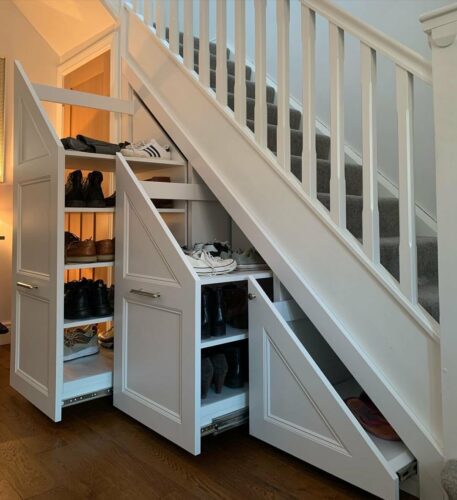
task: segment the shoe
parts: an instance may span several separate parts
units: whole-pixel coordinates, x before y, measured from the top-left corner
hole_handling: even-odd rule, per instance
[[[226,347],[224,351],[228,366],[228,371],[226,376],[224,385],[231,388],[240,388],[244,386],[244,382],[245,378],[243,371],[243,365],[242,360],[241,347]]]
[[[232,258],[236,261],[238,270],[243,271],[265,270],[270,268],[268,266],[260,255],[255,249],[252,247],[244,251],[239,250],[231,252],[221,252],[221,258]]]
[[[105,203],[106,207],[115,207],[116,205],[116,192],[113,193],[113,194],[108,197],[104,198]]]
[[[88,287],[84,286],[81,286],[80,282],[76,281],[65,284],[64,307],[64,317],[67,319],[84,319],[91,316],[91,307],[89,301],[89,294]]]
[[[2,323],[0,321],[0,335],[7,334],[9,331],[8,327]]]
[[[211,333],[212,313],[213,293],[210,288],[204,287],[202,291],[201,304],[201,339],[207,339],[211,337]]]
[[[95,242],[96,250],[96,260],[100,262],[110,262],[114,260],[115,252],[114,239],[106,239]]]
[[[89,283],[81,285],[87,288],[88,292],[90,308],[92,315],[97,317],[102,316],[110,316],[113,310],[110,305],[109,300],[108,294],[108,290],[106,284],[102,280],[98,280],[94,282],[90,280],[85,280]]]
[[[192,251],[186,253],[190,254],[204,250],[211,254],[214,257],[220,257],[222,252],[225,252],[225,254],[231,253],[231,248],[229,242],[220,242],[216,240],[211,243],[197,243],[193,245]]]
[[[65,207],[85,207],[86,203],[84,195],[82,178],[82,174],[81,170],[75,170],[68,175],[65,187]]]
[[[153,137],[149,142],[141,141],[127,146],[120,150],[122,154],[127,157],[157,158],[166,159],[170,159],[171,155],[169,149],[169,145],[161,146]]]
[[[101,154],[115,155],[120,149],[119,145],[96,139],[86,136],[80,134],[76,136],[77,140],[86,145],[89,150],[94,153]]]
[[[102,185],[103,177],[102,173],[98,171],[94,171],[89,173],[83,185],[84,198],[85,198],[87,207],[98,208],[103,208],[106,206],[104,196],[101,185]]]
[[[201,398],[204,399],[206,398],[214,375],[214,368],[212,363],[209,357],[202,357],[201,364]]]
[[[81,141],[72,137],[67,137],[62,139],[61,138],[61,142],[64,147],[64,149],[69,150],[73,150],[81,152],[93,152],[91,148],[88,145]]]
[[[213,257],[210,253],[205,250],[195,252],[190,255],[186,255],[188,260],[198,274],[209,275],[214,275],[225,274],[233,271],[236,269],[237,265],[235,260],[230,258],[228,259],[222,259],[219,257]]]
[[[173,208],[174,205],[173,200],[163,199],[153,199],[151,200],[157,209],[172,208]],[[146,181],[161,182],[171,182],[171,178],[166,176],[156,176],[146,180]]]
[[[65,263],[90,263],[97,262],[97,256],[96,245],[94,241],[90,240],[74,240],[67,245],[65,249]]]
[[[109,304],[112,310],[114,311],[115,290],[115,285],[113,284],[109,287],[108,292],[108,298]]]
[[[226,335],[226,327],[225,306],[222,287],[217,287],[215,293],[215,298],[214,311],[211,328],[211,335],[215,337],[220,337]]]
[[[226,309],[226,323],[231,326],[238,329],[248,329],[248,292],[246,284],[240,284],[238,285],[232,284],[224,286],[223,290],[224,292],[224,301]]]
[[[90,355],[96,354],[100,351],[97,342],[97,329],[95,325],[91,325],[83,328],[70,328],[65,330],[64,335],[64,362]]]
[[[216,394],[221,394],[222,390],[228,370],[228,366],[226,358],[223,353],[218,353],[211,356],[211,361],[213,365],[214,371],[213,381],[215,389]]]
[[[113,349],[114,347],[114,327],[112,327],[107,330],[98,333],[98,341],[99,345],[107,349]]]

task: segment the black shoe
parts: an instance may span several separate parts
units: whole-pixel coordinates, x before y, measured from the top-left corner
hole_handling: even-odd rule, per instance
[[[211,356],[211,361],[213,365],[214,371],[213,382],[215,387],[215,391],[218,395],[221,393],[226,377],[228,369],[227,359],[223,353],[218,353]]]
[[[61,140],[61,141],[63,145],[66,150],[73,150],[81,152],[87,152],[89,153],[94,151],[88,146],[88,145],[81,141],[77,139],[71,137],[67,137],[62,139]]]
[[[227,362],[228,366],[228,370],[224,385],[231,388],[240,388],[244,386],[245,377],[243,371],[243,361],[242,356],[241,347],[234,347],[230,346],[225,349],[225,355]]]
[[[67,319],[83,319],[91,316],[91,310],[89,302],[89,294],[87,286],[81,286],[80,282],[70,282],[65,285],[64,308],[64,317]]]
[[[216,337],[218,337],[226,335],[226,328],[225,307],[223,295],[223,291],[222,287],[217,287],[215,293],[215,300],[212,325],[212,330],[211,334]]]
[[[83,189],[87,207],[98,208],[102,208],[106,207],[106,205],[101,185],[102,185],[103,177],[102,173],[98,171],[93,172],[89,173],[87,178],[84,183]]]
[[[87,286],[89,297],[89,302],[91,310],[93,316],[106,316],[111,315],[112,309],[109,302],[108,291],[106,284],[102,280],[98,280],[93,282]]]
[[[0,323],[0,335],[3,334],[5,334],[9,332],[9,329],[2,323]]]
[[[113,194],[108,197],[104,198],[106,207],[115,207],[116,205],[116,192],[113,193]]]
[[[212,296],[213,294],[211,289],[205,287],[202,291],[201,304],[201,338],[206,339],[211,337],[211,321],[212,301],[213,303]]]
[[[77,170],[72,172],[68,175],[65,187],[65,206],[70,207],[85,207],[86,205],[83,188],[82,178],[82,174],[80,170]]]
[[[89,147],[92,152],[99,154],[105,154],[114,155],[118,152],[120,152],[120,148],[118,144],[115,144],[104,141],[98,140],[87,136],[81,135],[77,135],[76,139],[81,142],[87,145],[88,149]]]
[[[206,398],[214,375],[214,368],[212,363],[209,357],[203,357],[201,361],[201,398],[204,399]]]

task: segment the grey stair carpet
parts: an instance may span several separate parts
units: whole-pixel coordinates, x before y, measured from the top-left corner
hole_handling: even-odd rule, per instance
[[[439,322],[437,243],[436,237],[417,237],[418,283],[418,291],[419,303]],[[380,197],[378,201],[380,234],[380,257],[381,263],[395,279],[399,280],[399,216],[398,199],[390,197]],[[346,228],[362,243],[363,180],[362,166],[347,161],[345,166],[346,184]],[[330,137],[316,133],[317,173],[317,198],[326,208],[330,210]],[[302,118],[299,111],[290,108],[291,171],[301,181],[303,136],[300,129]],[[274,154],[276,151],[278,110],[275,104],[275,89],[267,85],[267,146]],[[254,72],[246,65],[246,109],[247,125],[253,132],[255,128],[254,117],[255,113],[255,82],[249,80]],[[235,65],[229,49],[227,66],[228,74],[228,105],[233,111],[235,103],[234,89],[235,85]],[[210,43],[210,87],[216,89],[216,43]],[[195,70],[198,74],[198,57],[199,39],[194,37],[195,60]],[[179,39],[182,45],[182,32]]]

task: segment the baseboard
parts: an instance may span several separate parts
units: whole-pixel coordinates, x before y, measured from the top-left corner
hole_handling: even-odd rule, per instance
[[[5,345],[9,345],[11,342],[11,334],[10,332],[5,334],[0,335],[0,346]],[[11,322],[4,322],[2,323],[10,329],[11,327]]]

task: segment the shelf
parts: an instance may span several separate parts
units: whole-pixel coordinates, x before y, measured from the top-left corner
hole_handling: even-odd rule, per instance
[[[113,351],[101,348],[98,354],[80,358],[70,361],[64,363],[64,378],[62,399],[64,400],[93,392],[100,391],[111,388],[113,384]]]
[[[186,210],[183,208],[171,208],[167,209],[166,208],[162,209],[157,209],[159,213],[186,213]]]
[[[201,406],[201,410],[200,423],[202,427],[211,423],[213,419],[248,407],[249,401],[249,388],[247,383],[243,388],[233,389],[224,386],[222,390],[221,394],[216,394],[213,388],[210,388],[206,399],[202,399]]]
[[[65,150],[66,162],[65,167],[71,169],[96,170],[110,172],[114,172],[116,156],[112,155],[80,152],[79,151]],[[124,157],[133,169],[141,169],[148,170],[158,168],[177,167],[175,166],[185,167],[185,162],[181,160],[167,160],[155,158]]]
[[[206,285],[213,284],[233,282],[240,281],[244,281],[251,277],[258,279],[269,278],[273,276],[272,272],[270,270],[258,271],[238,271],[234,270],[236,271],[226,274],[220,275],[198,275],[202,285]]]
[[[206,339],[201,339],[201,347],[202,349],[216,346],[238,341],[243,340],[248,338],[248,331],[246,330],[237,329],[227,325],[226,328],[226,335],[219,337],[213,337]]]
[[[90,317],[80,320],[76,320],[64,319],[64,328],[73,328],[88,325],[96,324],[111,321],[114,319],[113,314],[108,316],[96,317]]]
[[[86,207],[65,207],[65,213],[114,213],[115,209],[115,207],[96,208]]]
[[[105,262],[83,263],[73,263],[65,264],[65,270],[80,269],[101,268],[109,267],[113,267],[114,266],[114,262],[112,261],[110,262]]]

